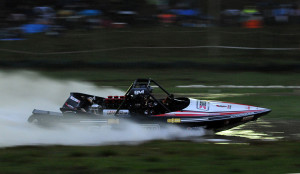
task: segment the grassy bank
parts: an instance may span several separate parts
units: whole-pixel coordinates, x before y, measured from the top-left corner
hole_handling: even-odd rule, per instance
[[[300,85],[299,73],[271,72],[273,73],[257,72],[233,72],[211,71],[204,71],[200,69],[171,69],[167,68],[161,69],[121,69],[115,68],[115,69],[83,70],[74,70],[66,71],[62,70],[50,71],[40,71],[40,73],[49,77],[60,79],[73,79],[92,82],[100,86],[129,86],[131,82],[137,78],[152,78],[166,87],[171,88],[178,85],[260,85],[264,86],[269,85],[288,85],[295,86]]]
[[[118,146],[81,147],[46,146],[38,147],[21,147],[0,149],[0,167],[1,173],[18,173],[22,170],[22,173],[213,173],[226,173],[230,174],[235,173],[271,173],[275,174],[290,173],[297,173],[300,169],[300,159],[299,142],[254,142],[249,145],[241,144],[202,144],[189,142],[175,141],[170,142],[162,141],[156,141],[134,146]]]
[[[29,35],[27,40],[14,42],[0,42],[1,48],[0,54],[2,67],[11,68],[32,68],[55,69],[59,68],[70,69],[93,68],[93,69],[114,68],[172,68],[192,68],[210,70],[236,70],[240,71],[244,70],[277,71],[297,71],[300,66],[298,58],[300,54],[299,50],[272,50],[209,48],[199,48],[194,46],[225,46],[242,47],[265,48],[299,48],[299,42],[300,38],[298,26],[291,26],[287,27],[268,27],[259,29],[227,28],[205,29],[196,29],[176,27],[130,28],[122,30],[115,30],[69,31],[59,37],[52,37],[41,34]]]

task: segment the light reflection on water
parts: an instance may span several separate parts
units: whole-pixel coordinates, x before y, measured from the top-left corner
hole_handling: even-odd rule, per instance
[[[218,144],[224,144],[239,143],[246,144],[252,141],[269,141],[292,140],[300,140],[300,120],[288,120],[290,121],[258,119],[260,120],[250,122],[231,129],[202,137],[199,137],[193,140],[199,142],[212,142]]]
[[[275,141],[280,140],[285,138],[284,136],[284,132],[282,131],[277,132],[271,131],[266,130],[269,129],[271,130],[275,126],[270,122],[262,120],[259,120],[255,122],[252,122],[233,128],[232,129],[216,133],[216,135],[228,136],[233,137],[238,137],[245,138],[249,140],[254,140],[271,141]]]

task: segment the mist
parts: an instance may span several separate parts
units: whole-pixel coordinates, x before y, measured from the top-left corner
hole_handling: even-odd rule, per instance
[[[161,139],[173,139],[187,136],[186,132],[174,126],[165,128],[164,130],[151,132],[144,129],[136,123],[126,123],[126,129],[121,131],[109,129],[90,130],[85,127],[71,126],[60,126],[56,128],[44,128],[28,123],[27,120],[31,114],[33,109],[39,109],[59,112],[59,109],[68,97],[70,92],[80,92],[105,97],[109,95],[124,95],[124,91],[116,89],[95,87],[92,83],[78,82],[68,80],[61,81],[44,77],[37,73],[28,71],[4,72],[0,72],[0,89],[1,93],[0,102],[0,147],[4,147],[26,145],[102,145],[128,143],[138,143],[150,140]],[[199,136],[204,134],[204,131],[199,131],[194,135]]]

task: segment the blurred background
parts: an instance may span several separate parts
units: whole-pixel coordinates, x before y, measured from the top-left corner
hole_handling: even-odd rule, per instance
[[[150,77],[161,80],[167,78],[168,82],[177,81],[183,84],[201,83],[205,81],[203,76],[215,76],[207,73],[225,72],[234,75],[232,72],[298,72],[300,65],[298,60],[299,50],[300,0],[294,0],[250,0],[246,1],[232,0],[115,0],[47,0],[42,1],[28,0],[2,0],[0,7],[0,65],[2,69],[30,69],[43,72],[49,76],[76,78],[96,82],[100,79],[99,85],[106,85],[115,84],[115,80],[121,81],[136,78],[137,73],[142,77]],[[264,83],[272,85],[277,84],[283,85],[288,84],[293,86],[294,82],[268,82],[269,78],[263,78]],[[246,81],[247,85],[255,83]],[[212,79],[208,83],[216,83]],[[225,84],[224,80],[219,84]]]

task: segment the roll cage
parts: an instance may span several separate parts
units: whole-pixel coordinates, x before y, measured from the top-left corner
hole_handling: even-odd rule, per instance
[[[171,112],[171,110],[159,100],[154,96],[152,94],[153,89],[151,85],[152,84],[154,84],[166,94],[167,94],[167,98],[172,99],[174,98],[174,95],[165,90],[162,86],[155,81],[149,78],[150,79],[136,79],[131,85],[128,89],[125,94],[125,99],[120,105],[117,109],[117,110],[115,114],[116,117],[120,110],[127,101],[128,103],[128,99],[132,98],[135,96],[141,96],[145,98],[149,98],[153,100],[165,110],[165,112]]]

